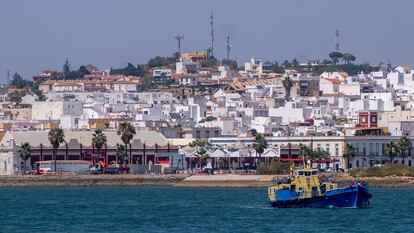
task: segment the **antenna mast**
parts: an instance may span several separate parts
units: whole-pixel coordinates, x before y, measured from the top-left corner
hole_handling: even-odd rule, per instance
[[[213,11],[211,11],[210,20],[211,30],[210,35],[211,33],[211,41],[210,52],[210,56],[214,57],[214,20]]]
[[[340,51],[340,47],[339,40],[340,33],[339,29],[336,29],[335,34],[335,51],[338,52]]]
[[[178,44],[178,52],[181,56],[181,40],[185,39],[184,38],[182,34],[178,34],[175,38],[177,40]]]
[[[7,70],[7,85],[8,87],[11,83],[10,76],[10,72],[11,71]]]
[[[231,47],[232,47],[230,44],[230,36],[228,33],[227,38],[226,54],[227,60],[231,59],[230,58]]]

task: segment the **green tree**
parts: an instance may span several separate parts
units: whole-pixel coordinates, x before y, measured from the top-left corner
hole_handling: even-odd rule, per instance
[[[292,99],[290,97],[291,88],[292,88],[294,84],[292,79],[288,76],[283,79],[285,80],[282,80],[282,83],[285,89],[286,94],[285,92],[286,100],[290,101],[288,100]]]
[[[150,68],[158,67],[171,66],[174,62],[175,64],[175,58],[173,57],[163,57],[157,56],[155,57],[150,59],[147,64]]]
[[[325,59],[324,59],[321,64],[325,66],[330,65],[332,65],[333,64],[331,60]]]
[[[344,148],[343,151],[343,155],[345,159],[346,157],[347,161],[347,168],[350,169],[350,162],[355,155],[356,154],[356,150],[354,146],[352,144],[348,143],[347,143]]]
[[[155,87],[154,80],[152,75],[147,74],[142,78],[140,83],[138,87],[138,90],[143,92],[144,91],[148,91]]]
[[[65,142],[65,137],[63,129],[59,128],[53,128],[55,129],[51,129],[48,134],[48,139],[53,148],[54,167],[54,170],[56,173],[57,169],[57,150],[59,147],[61,143]]]
[[[356,58],[353,54],[349,53],[344,53],[342,59],[345,63],[346,64],[350,64],[348,63],[353,62],[357,59]]]
[[[286,69],[290,69],[292,67],[291,63],[287,60],[285,60],[282,64],[283,68]]]
[[[30,81],[23,78],[20,74],[16,73],[14,73],[12,77],[12,79],[10,85],[17,88],[26,88],[30,87],[33,83]]]
[[[302,145],[301,147],[300,145],[300,152],[299,157],[305,159],[309,158],[310,157],[311,157],[312,152],[310,148],[306,145]]]
[[[62,69],[64,75],[68,74],[71,70],[71,68],[68,58],[66,58],[66,60],[62,68]]]
[[[85,75],[89,75],[90,73],[88,69],[83,65],[79,67],[78,71],[77,71],[79,75],[83,77]]]
[[[298,68],[300,65],[297,59],[293,59],[291,65],[292,63],[292,67],[294,68]]]
[[[228,159],[226,158],[220,158],[218,161],[218,168],[221,170],[228,170],[230,168],[230,164]]]
[[[405,156],[408,154],[406,153],[410,154],[412,148],[412,144],[409,138],[405,136],[404,136],[400,138],[397,144],[397,145],[399,148],[400,153],[403,160],[404,162],[405,160]]]
[[[214,67],[218,65],[218,61],[215,59],[217,58],[211,57],[206,60],[201,61],[200,63],[202,67]]]
[[[121,165],[124,163],[124,158],[123,158],[126,152],[126,148],[125,145],[117,143],[116,148],[116,152],[117,162],[120,166]]]
[[[98,156],[102,154],[101,153],[103,146],[107,143],[107,139],[106,135],[101,131],[103,130],[97,129],[94,133],[92,139],[92,143],[96,149],[97,150],[97,154]]]
[[[32,151],[31,146],[29,142],[25,142],[24,144],[23,142],[18,150],[18,154],[19,153],[21,157],[24,162],[24,173],[26,173],[27,164],[27,160],[31,157],[31,153]]]
[[[113,69],[111,68],[110,74],[115,75],[135,76],[144,77],[147,73],[148,75],[148,71],[145,66],[146,65],[139,65],[135,66],[133,65],[134,64],[128,63],[126,67],[118,69]]]
[[[223,59],[222,62],[222,64],[227,66],[232,70],[237,70],[238,64],[236,60],[228,59]]]
[[[390,159],[393,164],[395,156],[399,154],[400,148],[399,150],[398,144],[393,141],[390,141],[390,142],[386,144],[384,151],[384,155]]]
[[[22,99],[22,97],[26,95],[26,92],[16,92],[14,93],[9,93],[7,96],[9,100],[10,101],[17,104],[21,103]]]
[[[31,92],[34,94],[38,96],[39,100],[39,101],[43,101],[47,98],[46,97],[40,89],[39,91],[39,86],[41,82],[42,81],[36,81],[31,88]]]
[[[330,57],[334,65],[336,65],[343,56],[343,54],[339,52],[331,52],[330,54],[329,52],[329,57]]]
[[[329,159],[330,157],[329,153],[327,151],[320,147],[316,148],[311,154],[311,155],[314,160]]]
[[[267,140],[266,139],[261,133],[257,133],[254,140],[253,147],[256,153],[259,157],[258,163],[258,167],[259,167],[261,159],[261,157],[264,152],[264,151],[268,146]]]
[[[285,71],[283,67],[279,65],[280,64],[276,61],[272,63],[272,71],[276,73],[284,73]]]
[[[188,144],[190,147],[195,148],[197,149],[196,153],[198,158],[198,161],[200,168],[205,165],[207,160],[209,157],[209,155],[207,149],[208,148],[212,146],[210,142],[206,139],[198,139],[198,138]]]
[[[136,133],[134,126],[132,125],[128,122],[122,122],[124,123],[120,123],[117,130],[117,134],[121,136],[121,139],[125,146],[125,148],[127,151],[128,145],[133,138]],[[124,152],[126,153],[126,151]]]

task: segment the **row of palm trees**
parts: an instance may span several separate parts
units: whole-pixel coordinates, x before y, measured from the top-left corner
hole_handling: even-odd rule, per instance
[[[116,150],[117,162],[120,164],[125,163],[126,165],[127,161],[123,158],[126,157],[128,144],[130,143],[136,133],[135,128],[131,124],[127,122],[119,123],[119,126],[117,130],[117,134],[121,136],[122,144],[116,144],[117,149]],[[62,128],[54,128],[49,131],[48,135],[48,139],[53,148],[54,170],[56,173],[57,169],[57,151],[60,145],[65,142],[65,137],[64,132]],[[92,137],[92,144],[96,150],[98,156],[101,155],[103,147],[107,144],[107,138],[101,129],[96,129]],[[30,159],[32,151],[32,148],[29,142],[25,142],[20,145],[18,152],[24,162],[24,172],[26,172],[26,164],[28,159]]]
[[[405,136],[403,136],[397,141],[391,141],[385,145],[384,151],[384,155],[389,158],[391,162],[394,162],[394,159],[399,156],[403,158],[403,161],[406,156],[411,154],[412,144],[409,138]],[[348,169],[350,166],[350,162],[352,159],[356,154],[356,148],[351,144],[347,143],[345,147],[344,148],[343,156],[348,159]]]

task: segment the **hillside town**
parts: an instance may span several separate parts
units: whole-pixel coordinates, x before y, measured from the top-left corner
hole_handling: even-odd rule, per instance
[[[0,89],[0,151],[0,175],[16,174],[44,166],[53,172],[53,160],[57,160],[62,171],[71,167],[81,167],[86,171],[95,164],[105,166],[112,163],[118,163],[118,155],[131,172],[140,173],[156,172],[161,173],[185,171],[189,172],[202,171],[207,168],[236,171],[255,170],[262,164],[269,164],[273,161],[300,161],[305,157],[311,157],[322,170],[345,171],[356,168],[381,166],[386,163],[399,163],[414,167],[410,140],[414,135],[414,70],[407,66],[354,64],[355,58],[352,54],[336,52],[329,54],[330,59],[314,59],[301,63],[296,60],[279,63],[253,58],[240,65],[232,59],[217,60],[207,52],[196,51],[187,53],[177,53],[170,57],[155,57],[146,64],[129,64],[123,68],[115,69],[85,64],[75,70],[67,59],[61,69],[46,69],[28,80],[16,73]],[[65,136],[56,145],[51,142],[50,133],[58,130]],[[120,128],[132,127],[126,141]],[[30,147],[30,156],[22,156],[24,144]],[[95,134],[104,135],[103,143],[97,143]]]

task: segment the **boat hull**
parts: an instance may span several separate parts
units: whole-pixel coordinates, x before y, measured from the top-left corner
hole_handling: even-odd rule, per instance
[[[369,200],[372,196],[368,188],[360,185],[355,185],[345,188],[343,188],[327,191],[325,195],[308,198],[302,198],[304,199],[296,198],[291,200],[279,201],[270,201],[271,207],[286,208],[335,208],[333,207],[342,208],[360,208],[365,207],[369,205]]]

